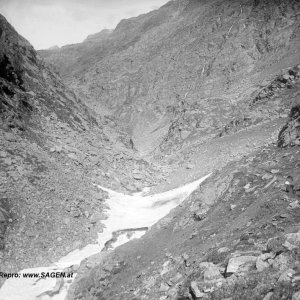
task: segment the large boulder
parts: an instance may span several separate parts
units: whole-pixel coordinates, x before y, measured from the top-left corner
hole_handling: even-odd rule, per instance
[[[247,255],[245,256],[240,256],[232,257],[229,261],[227,266],[226,273],[229,274],[240,272],[244,272],[250,270],[251,268],[255,266],[257,258],[256,256]]]
[[[205,270],[203,274],[204,278],[204,282],[213,282],[220,281],[224,280],[224,277],[220,274],[219,267],[215,265],[212,263],[208,263],[205,268]]]

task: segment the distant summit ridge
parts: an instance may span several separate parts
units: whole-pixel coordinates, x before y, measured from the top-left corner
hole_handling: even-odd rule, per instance
[[[46,49],[49,50],[57,50],[61,48],[57,45],[53,45],[55,46],[52,46]]]
[[[113,29],[105,29],[101,30],[101,31],[94,34],[88,35],[86,39],[83,42],[83,43],[88,42],[95,42],[100,41],[108,37],[113,31]]]

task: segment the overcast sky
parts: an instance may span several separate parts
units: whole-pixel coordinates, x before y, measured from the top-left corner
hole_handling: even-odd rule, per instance
[[[105,28],[113,29],[121,19],[132,17],[158,8],[169,1],[167,0],[0,0],[0,11],[21,35],[31,42],[36,49],[44,49],[56,45],[60,46],[83,41],[89,35],[100,31]]]

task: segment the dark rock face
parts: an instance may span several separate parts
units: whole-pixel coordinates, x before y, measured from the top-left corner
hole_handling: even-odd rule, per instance
[[[19,70],[16,70],[9,59],[6,55],[4,55],[0,63],[0,77],[11,82],[16,85],[22,88],[23,81],[22,79],[21,72],[23,71]]]
[[[290,113],[289,117],[289,121],[287,123],[282,129],[279,134],[278,141],[278,146],[281,147],[300,145],[300,101],[297,101],[293,106]]]

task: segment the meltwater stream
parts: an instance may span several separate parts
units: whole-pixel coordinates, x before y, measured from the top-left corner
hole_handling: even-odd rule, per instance
[[[149,227],[168,214],[170,210],[177,206],[193,192],[204,180],[210,176],[210,174],[201,179],[172,190],[162,193],[151,195],[145,195],[145,192],[128,195],[116,192],[106,188],[98,186],[101,189],[109,193],[109,197],[107,203],[110,209],[107,211],[108,219],[103,221],[105,226],[104,231],[98,234],[98,244],[90,244],[83,248],[74,250],[49,267],[41,267],[26,269],[18,272],[20,278],[11,278],[5,281],[0,291],[0,300],[31,300],[35,299],[44,300],[48,299],[55,300],[61,300],[65,299],[68,289],[73,280],[69,278],[58,280],[54,278],[22,278],[22,273],[62,272],[68,268],[79,264],[84,259],[99,252],[106,248],[114,248],[125,243],[131,239],[141,237]]]

